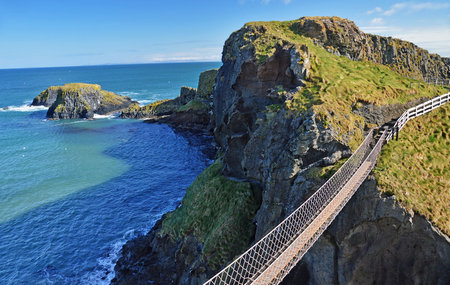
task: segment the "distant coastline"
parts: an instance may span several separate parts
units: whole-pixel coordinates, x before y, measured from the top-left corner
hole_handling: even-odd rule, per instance
[[[148,65],[152,65],[175,64],[187,64],[216,63],[221,64],[221,60],[215,61],[175,61],[159,62],[137,63],[118,63],[104,64],[82,65],[78,65],[56,66],[52,66],[26,67],[0,68],[0,71],[5,70],[14,70],[35,69],[48,69],[71,68],[75,68],[92,67],[115,66],[129,66]]]

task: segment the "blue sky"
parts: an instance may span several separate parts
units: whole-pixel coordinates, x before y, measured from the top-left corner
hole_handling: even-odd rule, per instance
[[[176,0],[71,0],[0,0],[0,68],[14,68],[82,65],[140,63],[186,61],[219,61],[223,44],[229,35],[247,22],[259,20],[291,20],[306,16],[338,16],[351,19],[364,31],[377,34],[397,37],[414,42],[420,46],[440,55],[450,57],[450,1],[356,1],[318,0],[314,1],[288,0],[200,0],[196,1]]]

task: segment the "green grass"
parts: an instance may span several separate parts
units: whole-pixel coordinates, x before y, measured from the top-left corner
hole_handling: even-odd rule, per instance
[[[255,229],[252,220],[260,203],[254,197],[250,184],[246,182],[238,182],[229,180],[221,174],[222,164],[220,158],[201,173],[187,190],[181,207],[170,213],[164,219],[160,235],[168,235],[175,240],[192,233],[203,246],[202,256],[212,268],[218,268],[218,266],[227,262],[247,248],[252,241]]]
[[[91,89],[100,91],[101,90],[101,86],[97,84],[77,83],[68,83],[61,86],[52,86],[48,88],[51,90],[60,90],[64,93],[72,92],[76,92],[80,90],[81,89]]]
[[[297,20],[282,22],[253,22],[245,25],[252,28],[244,37],[253,39],[257,61],[261,64],[275,52],[277,46],[292,44],[296,46],[298,51],[302,54],[302,58],[309,54],[310,62],[310,75],[306,82],[306,86],[291,99],[285,102],[286,109],[296,112],[304,112],[311,108],[321,114],[327,125],[337,130],[339,134],[338,140],[355,150],[364,139],[361,130],[365,123],[362,117],[352,113],[352,106],[358,103],[381,105],[397,103],[404,103],[419,98],[432,97],[446,93],[446,89],[428,84],[412,84],[420,81],[407,78],[386,66],[367,61],[354,61],[342,56],[337,56],[314,44],[311,39],[295,33],[294,25]]]
[[[325,179],[326,180],[330,178],[345,162],[348,158],[343,158],[336,162],[335,164],[323,167],[314,167],[309,170],[306,174],[307,178],[312,178],[317,180],[321,180]]]
[[[112,92],[102,90],[101,93],[103,96],[101,104],[112,105],[120,105],[124,104],[128,102],[127,97],[121,96]]]
[[[207,104],[198,100],[194,99],[182,106],[179,107],[177,111],[180,112],[197,111],[206,110],[206,111],[210,109],[210,106]]]
[[[165,114],[171,112],[172,112],[178,108],[178,105],[171,99],[163,99],[165,100],[160,100],[152,103],[148,105],[138,108],[142,113],[150,115],[158,115]],[[136,106],[132,106],[132,108],[136,108]]]
[[[405,207],[414,211],[424,216],[448,235],[450,235],[450,129],[450,104],[448,103],[428,114],[409,121],[399,134],[399,141],[393,140],[383,147],[380,158],[374,171],[377,179],[379,188],[388,195],[395,195],[396,199]]]

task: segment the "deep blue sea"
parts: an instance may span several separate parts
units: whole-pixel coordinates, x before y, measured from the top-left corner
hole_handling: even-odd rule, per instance
[[[197,87],[198,77],[201,71],[219,67],[221,63],[178,63],[167,64],[123,65],[0,70],[0,284],[107,284],[113,277],[113,268],[121,247],[125,241],[150,229],[161,215],[176,208],[184,195],[185,190],[202,170],[213,161],[214,151],[212,139],[204,135],[177,131],[165,125],[144,123],[139,120],[120,119],[115,117],[100,118],[92,121],[84,120],[46,121],[46,108],[27,106],[35,96],[50,86],[73,82],[95,83],[101,85],[103,89],[127,96],[144,104],[159,100],[178,96],[181,85]]]

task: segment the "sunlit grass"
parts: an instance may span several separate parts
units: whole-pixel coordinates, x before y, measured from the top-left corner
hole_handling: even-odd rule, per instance
[[[286,101],[285,105],[288,110],[303,112],[310,108],[314,109],[327,124],[337,130],[339,134],[338,139],[355,150],[363,139],[362,129],[366,123],[362,117],[353,113],[352,108],[357,104],[366,104],[385,105],[397,103],[403,103],[420,98],[429,98],[446,93],[446,89],[405,77],[384,65],[366,61],[353,61],[343,56],[337,56],[314,44],[312,39],[296,34],[294,25],[298,20],[282,22],[254,22],[246,25],[253,28],[245,37],[252,38],[259,64],[264,64],[265,60],[275,52],[277,47],[292,44],[305,56],[309,53],[310,65],[310,75],[305,82],[306,86],[290,100]],[[308,52],[304,52],[306,45]]]
[[[424,116],[409,121],[400,133],[398,141],[393,140],[383,147],[380,158],[374,171],[376,175],[379,187],[384,192],[390,195],[395,195],[396,199],[404,206],[426,217],[448,235],[450,235],[450,137],[450,103]]]

